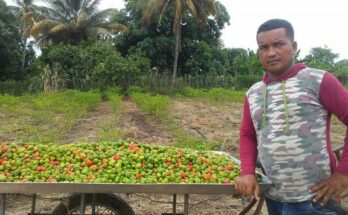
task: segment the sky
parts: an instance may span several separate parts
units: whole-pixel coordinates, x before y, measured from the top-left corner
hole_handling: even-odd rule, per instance
[[[289,0],[285,1],[279,0],[219,0],[226,8],[230,17],[230,25],[226,25],[222,33],[222,40],[226,48],[242,48],[256,51],[257,47],[256,38],[256,33],[257,29],[261,24],[269,19],[276,18],[286,19],[292,23],[295,31],[295,39],[298,44],[298,49],[301,49],[300,56],[302,58],[309,53],[310,49],[316,47],[329,48],[334,53],[340,54],[338,60],[344,59],[348,59],[348,2],[345,0]],[[100,9],[111,8],[115,8],[120,9],[124,8],[124,0],[101,0]],[[13,4],[11,0],[4,0],[9,4]]]

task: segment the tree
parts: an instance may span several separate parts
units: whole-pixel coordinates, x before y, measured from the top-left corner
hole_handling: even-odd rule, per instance
[[[213,62],[214,62],[213,55],[212,51],[205,41],[200,41],[197,48],[193,54],[191,58],[186,61],[185,68],[186,71],[190,71],[190,74],[202,74],[211,72],[212,68],[214,67]]]
[[[79,46],[61,43],[42,48],[42,53],[39,59],[40,66],[43,68],[42,75],[44,78],[44,87],[45,91],[58,91],[65,88],[74,89],[87,90],[93,88],[97,88],[104,90],[110,86],[120,86],[125,94],[132,79],[137,78],[137,75],[144,73],[150,69],[150,65],[149,60],[140,53],[136,53],[123,57],[114,47],[111,39],[101,40],[91,38],[87,41],[81,42]]]
[[[149,0],[145,2],[145,5],[142,11],[143,13],[143,22],[148,25],[151,23],[153,16],[160,14],[159,15],[159,24],[163,15],[171,3],[174,8],[174,18],[173,25],[172,29],[175,37],[175,49],[173,71],[172,78],[171,89],[173,89],[175,85],[175,81],[177,73],[177,70],[179,55],[181,48],[180,46],[181,42],[181,29],[183,17],[187,12],[191,16],[196,19],[197,23],[201,26],[206,25],[208,20],[208,16],[211,15],[215,16],[217,12],[216,5],[214,0]]]
[[[303,60],[304,63],[312,67],[329,71],[333,71],[335,64],[335,60],[340,56],[337,54],[332,52],[331,49],[330,49],[326,47],[323,48],[319,47],[315,47],[310,50],[310,54],[306,56],[305,57]]]
[[[39,14],[42,16],[37,16],[37,14],[31,14],[36,21],[36,22],[27,32],[27,34],[33,36],[40,45],[48,45],[52,43],[66,42],[72,44],[79,44],[81,40],[86,40],[88,37],[101,35],[108,36],[115,32],[119,32],[125,30],[125,26],[120,24],[108,21],[108,19],[118,10],[114,9],[109,9],[98,11],[97,8],[100,0],[76,0],[72,1],[68,0],[48,0],[47,12]]]
[[[45,7],[40,7],[33,4],[34,0],[16,0],[16,6],[11,6],[11,9],[20,21],[20,33],[22,38],[21,43],[22,62],[21,66],[21,70],[24,75],[26,72],[26,67],[28,66],[29,62],[27,58],[27,54],[32,51],[31,47],[30,45],[28,50],[27,41],[28,37],[23,33],[28,29],[31,28],[35,23],[32,17],[33,17],[34,13],[36,16],[41,11],[42,13],[45,9]]]
[[[242,53],[235,57],[233,61],[234,68],[236,75],[260,75],[263,69],[259,59],[258,54],[252,51],[253,50],[248,50],[248,52],[246,53]]]
[[[11,13],[9,8],[3,0],[0,0],[0,80],[2,81],[11,78],[13,79],[18,78],[20,70],[20,35],[18,27],[18,22],[14,15]]]
[[[348,82],[348,60],[346,59],[342,59],[344,60],[341,60],[336,63],[335,64],[334,70],[332,71],[343,84],[347,84]]]
[[[159,17],[155,17],[150,25],[144,26],[142,18],[143,1],[137,0],[128,0],[124,8],[114,15],[113,21],[120,23],[127,26],[127,31],[113,38],[115,46],[120,53],[125,57],[137,51],[143,52],[151,61],[151,68],[154,68],[157,74],[172,73],[176,42],[172,32],[175,15],[174,4],[169,4],[166,10],[161,17],[161,21],[159,24]],[[177,72],[177,76],[185,74],[190,74],[193,70],[186,68],[186,63],[196,54],[196,50],[200,49],[200,42],[206,42],[211,50],[214,52],[214,62],[218,63],[223,61],[221,54],[215,55],[220,51],[222,44],[220,40],[221,32],[225,25],[229,20],[229,16],[225,7],[216,1],[217,15],[214,17],[209,15],[207,25],[201,28],[194,18],[188,13],[184,13],[181,26],[181,45],[180,54],[178,59]],[[210,71],[202,71],[203,75]],[[220,72],[220,68],[215,68]]]
[[[222,62],[227,73],[232,75],[235,76],[240,70],[237,66],[235,60],[238,56],[242,55],[243,56],[247,56],[248,54],[247,50],[240,48],[226,48],[222,49],[223,56],[221,59],[224,61]]]

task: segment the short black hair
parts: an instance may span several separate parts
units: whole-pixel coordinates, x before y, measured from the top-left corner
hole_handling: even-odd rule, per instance
[[[267,21],[260,25],[259,29],[258,27],[256,38],[257,37],[259,33],[275,29],[280,28],[284,28],[286,32],[287,37],[292,41],[294,41],[294,31],[293,27],[290,22],[287,21],[282,19],[271,19]]]

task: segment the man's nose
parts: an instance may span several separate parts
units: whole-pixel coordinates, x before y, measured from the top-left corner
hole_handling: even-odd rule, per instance
[[[276,50],[272,47],[270,47],[267,54],[268,57],[272,57],[276,56]]]

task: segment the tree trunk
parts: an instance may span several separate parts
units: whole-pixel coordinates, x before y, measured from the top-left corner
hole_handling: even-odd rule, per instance
[[[181,20],[177,22],[176,30],[176,34],[175,36],[176,40],[175,49],[175,54],[173,70],[172,79],[171,88],[171,92],[175,86],[175,84],[177,73],[178,57],[179,57],[181,41]]]
[[[25,36],[23,39],[22,55],[22,63],[21,70],[22,74],[25,74],[26,70],[26,53],[27,39]]]

